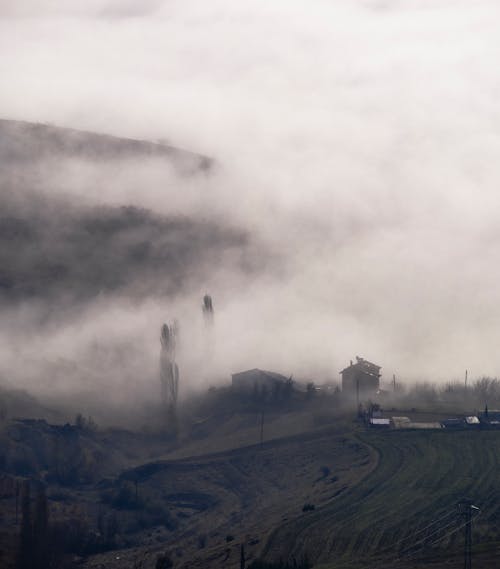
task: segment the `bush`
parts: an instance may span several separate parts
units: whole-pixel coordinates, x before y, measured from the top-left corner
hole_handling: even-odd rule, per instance
[[[166,554],[161,554],[163,555],[158,556],[157,561],[156,559],[155,569],[170,569],[173,567],[173,563],[170,557]]]
[[[163,502],[153,502],[155,503],[148,502],[141,511],[137,512],[136,520],[141,529],[145,529],[156,526],[162,526],[171,531],[175,529],[178,525],[176,521],[172,516],[168,507]]]
[[[144,504],[138,498],[134,487],[128,482],[126,482],[121,484],[118,488],[114,488],[102,491],[100,495],[101,502],[111,505],[113,508],[121,510],[130,510],[143,508]]]

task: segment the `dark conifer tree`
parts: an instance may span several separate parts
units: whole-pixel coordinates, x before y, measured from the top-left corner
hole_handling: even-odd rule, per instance
[[[33,525],[33,549],[34,565],[35,569],[46,569],[48,566],[49,550],[48,538],[49,539],[48,504],[44,487],[42,485],[37,493]]]
[[[33,557],[32,553],[33,549],[33,527],[31,515],[31,507],[30,484],[29,479],[23,483],[22,492],[22,514],[20,536],[17,565],[18,569],[33,569]]]

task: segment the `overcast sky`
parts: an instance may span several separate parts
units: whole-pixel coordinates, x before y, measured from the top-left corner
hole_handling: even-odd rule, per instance
[[[207,214],[230,219],[258,235],[287,258],[287,268],[279,278],[265,276],[245,289],[212,291],[220,306],[218,347],[223,343],[227,373],[242,367],[276,367],[280,371],[302,373],[331,370],[334,376],[356,353],[381,364],[385,375],[445,380],[462,377],[466,367],[473,376],[500,373],[500,194],[498,190],[500,175],[500,35],[498,29],[500,6],[497,1],[425,0],[232,1],[228,0],[86,0],[0,0],[0,115],[5,118],[44,122],[125,136],[161,140],[215,157],[221,167],[213,180],[185,190],[191,198],[163,196],[145,184],[140,191],[110,189],[109,200],[140,204],[168,214],[173,208],[189,215],[202,193],[211,192]],[[151,306],[138,319],[147,323]],[[97,199],[107,202],[105,191]]]

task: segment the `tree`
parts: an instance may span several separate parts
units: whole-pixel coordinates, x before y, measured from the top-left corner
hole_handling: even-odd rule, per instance
[[[316,389],[315,386],[314,382],[309,382],[306,387],[307,399],[311,399],[315,394]]]
[[[37,569],[44,569],[48,566],[49,550],[49,527],[48,504],[45,489],[42,485],[38,491],[35,507],[35,511],[33,525],[33,553],[34,561],[33,566]]]
[[[170,569],[173,567],[173,563],[170,557],[166,553],[159,556],[158,557],[156,561],[155,569]]]
[[[33,529],[31,515],[31,507],[30,484],[28,480],[23,483],[22,492],[22,513],[20,537],[17,564],[18,569],[32,569]]]

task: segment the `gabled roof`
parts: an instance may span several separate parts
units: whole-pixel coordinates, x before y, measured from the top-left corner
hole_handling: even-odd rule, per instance
[[[347,367],[338,373],[342,374],[347,371],[352,369],[356,369],[366,374],[371,375],[375,377],[379,377],[380,375],[379,370],[380,372],[381,367],[363,358],[356,356],[356,363],[352,363]]]
[[[284,381],[288,379],[287,377],[281,374],[275,372],[264,370],[257,368],[252,369],[243,371],[232,374],[232,377],[239,377],[261,375],[271,378],[277,381]]]

